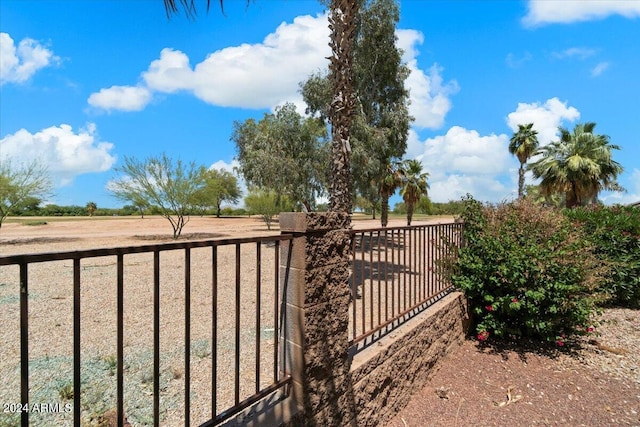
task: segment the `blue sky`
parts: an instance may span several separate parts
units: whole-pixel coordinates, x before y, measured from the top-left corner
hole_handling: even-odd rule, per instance
[[[47,202],[84,205],[90,200],[105,208],[123,205],[105,190],[124,156],[143,158],[165,152],[172,157],[208,166],[231,168],[236,150],[231,137],[233,121],[259,117],[286,101],[302,106],[297,84],[312,72],[325,68],[329,54],[327,20],[322,6],[316,0],[256,0],[246,7],[244,0],[227,0],[223,16],[214,1],[207,15],[203,5],[196,21],[181,15],[167,19],[161,0],[120,1],[116,0],[2,0],[0,8],[0,157],[22,162],[37,158],[47,166],[55,182],[55,195]],[[412,97],[411,112],[416,119],[411,130],[406,158],[419,158],[430,175],[430,195],[434,201],[448,201],[470,193],[480,200],[497,201],[514,198],[517,188],[517,160],[507,152],[508,141],[518,123],[533,122],[543,145],[556,138],[557,125],[572,128],[578,122],[596,121],[596,130],[623,148],[613,156],[626,169],[618,180],[629,192],[601,195],[606,203],[640,201],[640,0],[582,0],[477,1],[465,0],[403,0],[397,35],[411,74],[407,82]]]

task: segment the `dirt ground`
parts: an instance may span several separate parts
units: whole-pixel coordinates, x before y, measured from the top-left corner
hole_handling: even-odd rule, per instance
[[[154,242],[172,241],[172,229],[168,220],[158,216],[147,216],[143,218],[137,217],[85,217],[53,218],[27,217],[13,218],[1,225],[0,232],[0,256],[21,253],[50,252],[60,250],[70,250],[120,246],[129,246]],[[275,221],[270,231],[260,217],[225,217],[219,218],[207,217],[191,217],[182,232],[181,240],[194,239],[229,238],[279,234],[278,225]],[[357,229],[380,227],[379,219],[374,220],[362,217],[354,217],[353,227]],[[414,224],[445,222],[450,222],[449,218],[435,218],[425,221],[414,221]],[[406,219],[390,219],[389,226],[406,226]],[[28,225],[40,222],[47,222],[40,225]]]
[[[233,402],[236,281],[236,253],[233,246],[220,247],[214,263],[210,248],[194,249],[191,254],[191,413],[193,423],[205,421],[210,410],[212,342],[216,342],[218,411],[226,409]],[[56,402],[68,394],[72,373],[73,264],[70,260],[36,263],[29,266],[29,337],[31,402]],[[116,263],[113,256],[84,259],[81,264],[81,334],[83,389],[83,425],[94,425],[99,416],[113,409],[116,323]],[[99,217],[95,218],[16,218],[3,224],[0,230],[0,256],[141,245],[172,242],[172,228],[166,219],[159,217]],[[124,341],[126,414],[133,426],[150,425],[152,348],[153,254],[129,254],[124,257]],[[261,386],[268,385],[272,376],[273,335],[275,328],[273,309],[275,246],[261,245],[261,280],[265,285],[258,300],[256,292],[256,245],[246,244],[242,249],[240,268],[242,305],[239,311],[242,349],[240,387],[243,398],[253,393],[256,338],[260,336]],[[182,250],[163,252],[160,271],[162,426],[184,425],[184,409],[181,395],[184,386],[185,308],[184,284],[185,260]],[[0,402],[19,401],[20,286],[17,266],[0,267],[0,322],[3,326],[3,338],[0,342]],[[181,240],[198,240],[273,235],[280,234],[277,224],[270,231],[259,217],[235,218],[192,217],[183,230]],[[52,417],[33,418],[32,423],[39,426],[72,426],[70,415]],[[358,219],[353,222],[356,229],[380,227],[379,220]],[[216,265],[218,287],[216,292],[217,308],[213,310],[212,265]],[[211,337],[212,312],[217,312],[217,339]],[[14,425],[15,417],[4,421],[0,416],[0,427]],[[405,219],[393,219],[389,226],[405,226]],[[257,322],[255,304],[260,300],[260,322]],[[436,219],[429,222],[451,222],[448,218]]]

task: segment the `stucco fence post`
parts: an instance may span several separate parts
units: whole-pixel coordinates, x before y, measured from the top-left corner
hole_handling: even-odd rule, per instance
[[[299,411],[290,424],[310,426],[314,425],[339,426],[356,425],[353,391],[350,379],[348,354],[349,347],[348,336],[350,290],[349,284],[350,268],[350,238],[349,233],[350,221],[348,215],[340,213],[282,213],[279,220],[281,232],[294,234],[288,282],[285,288],[287,329],[286,337],[287,363],[293,378],[292,394]],[[282,246],[281,262],[287,262],[289,245]]]

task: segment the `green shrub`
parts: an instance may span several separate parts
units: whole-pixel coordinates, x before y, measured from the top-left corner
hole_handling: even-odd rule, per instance
[[[461,216],[465,223],[464,235],[465,243],[453,268],[452,283],[466,293],[473,313],[479,341],[494,336],[507,339],[532,338],[555,342],[560,345],[577,333],[591,331],[593,318],[597,311],[597,304],[601,297],[596,291],[606,268],[595,256],[583,236],[562,213],[521,201],[495,206],[484,206],[468,196]]]
[[[565,214],[569,219],[582,226],[589,241],[595,247],[594,251],[599,258],[608,262],[611,267],[611,272],[602,283],[601,290],[609,294],[611,298],[610,303],[615,305],[629,307],[640,307],[640,209],[636,208],[619,206],[607,207],[597,205],[588,207],[566,210]]]

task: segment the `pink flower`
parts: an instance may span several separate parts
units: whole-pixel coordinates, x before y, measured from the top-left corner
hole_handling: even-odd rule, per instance
[[[564,341],[559,339],[559,340],[556,341],[556,344],[561,347],[564,346],[565,342],[564,344]]]
[[[594,332],[595,330],[596,329],[592,326],[590,326],[587,328],[587,332]]]
[[[478,333],[477,338],[479,341],[483,341],[487,340],[489,336],[489,332],[487,331],[482,331]]]
[[[486,307],[485,305],[486,310],[490,312],[494,311],[494,307],[491,305],[487,305]]]
[[[519,300],[515,297],[511,299],[513,300],[512,301],[513,303],[517,303],[518,301]]]

